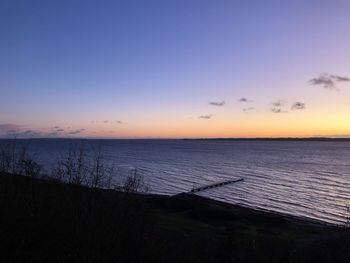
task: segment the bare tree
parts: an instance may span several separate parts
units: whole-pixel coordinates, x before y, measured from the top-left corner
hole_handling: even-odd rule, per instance
[[[68,183],[79,185],[86,183],[87,171],[86,159],[86,155],[85,148],[83,142],[81,142],[77,145],[70,145],[66,154],[58,160],[56,165],[52,170],[52,176],[56,179]]]
[[[17,156],[16,155],[17,151],[16,150],[17,142],[17,138],[15,137],[12,139],[6,140],[6,143],[3,143],[1,146],[0,159],[2,160],[0,161],[1,165],[0,168],[2,172],[11,173],[15,173],[16,171]]]
[[[63,158],[59,158],[61,159],[58,159],[57,163],[52,167],[51,172],[51,177],[59,181],[64,181],[65,174],[64,163]]]
[[[0,156],[0,171],[8,173],[16,174],[33,177],[38,177],[41,170],[41,166],[35,161],[33,159],[29,153],[29,146],[32,140],[21,140],[20,145],[15,136],[14,138],[9,140],[5,143],[1,145]]]
[[[147,192],[147,187],[146,187],[142,176],[137,173],[137,169],[134,169],[129,176],[127,176],[122,186],[122,188],[123,192],[128,193]]]
[[[128,176],[126,176],[124,181],[116,186],[112,185],[115,178],[121,176],[116,170],[114,165],[107,162],[104,154],[103,153],[103,145],[101,141],[91,150],[92,154],[87,154],[83,142],[78,145],[71,145],[68,150],[65,156],[60,158],[52,170],[52,176],[56,179],[68,183],[79,185],[85,185],[93,189],[102,188],[112,188],[120,190],[126,193],[147,192],[147,188],[144,183],[142,176],[138,174],[136,169],[131,172]]]
[[[31,141],[29,140],[24,140],[21,145],[21,149],[17,152],[15,148],[15,150],[17,153],[16,162],[16,170],[15,170],[18,174],[28,176],[33,178],[37,178],[40,175],[41,167],[31,156],[28,151]]]
[[[104,179],[106,174],[106,170],[104,164],[102,150],[102,144],[100,141],[99,143],[96,149],[95,149],[92,163],[92,167],[90,175],[90,182],[89,186],[92,188],[96,188],[101,187],[103,183],[103,179]]]
[[[24,168],[22,168],[24,172],[23,174],[32,178],[36,178],[39,177],[41,169],[41,167],[38,163],[31,159],[24,159],[19,162],[21,163],[20,165]]]
[[[9,144],[8,142],[6,143],[1,144],[0,155],[0,171],[3,172],[10,172],[10,169],[12,165],[11,162],[12,157],[10,153]]]
[[[12,172],[13,174],[16,173],[16,150],[17,142],[17,138],[16,136],[13,138],[11,150],[12,160],[11,159],[12,167]]]

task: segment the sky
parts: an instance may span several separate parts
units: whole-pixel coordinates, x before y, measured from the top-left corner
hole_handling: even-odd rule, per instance
[[[302,137],[317,136],[350,137],[350,0],[304,0],[284,1],[278,0],[214,1],[199,0],[156,1],[54,0],[0,0],[0,137],[32,137],[137,138],[201,138],[224,137]]]

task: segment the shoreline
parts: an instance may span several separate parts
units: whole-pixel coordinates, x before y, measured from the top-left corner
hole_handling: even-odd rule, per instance
[[[133,193],[134,195],[139,196],[145,199],[178,199],[189,202],[193,201],[202,204],[211,205],[223,208],[233,213],[237,213],[241,215],[245,215],[249,214],[253,215],[262,216],[272,217],[299,223],[305,225],[324,227],[329,227],[339,229],[346,229],[346,222],[343,224],[338,224],[320,220],[313,218],[305,216],[300,216],[287,213],[280,212],[267,209],[245,206],[241,204],[235,204],[215,199],[208,197],[201,196],[194,193],[180,193],[172,195],[164,194],[158,194],[143,192],[139,192],[137,193]],[[71,186],[71,184],[65,183],[57,180],[43,173],[39,178],[33,179],[45,182],[61,184]],[[99,191],[118,194],[122,193],[121,189],[98,188],[98,192]],[[7,174],[6,176],[11,176],[28,178],[26,176],[20,175]],[[88,186],[80,185],[79,187],[90,189]]]
[[[234,204],[210,198],[188,193],[184,193],[173,195],[152,194],[144,193],[143,195],[147,198],[178,198],[187,201],[195,200],[195,202],[204,203],[208,205],[212,205],[220,207],[226,209],[231,212],[236,213],[240,215],[247,215],[247,214],[259,216],[268,217],[285,220],[303,225],[321,227],[340,229],[346,229],[346,225],[338,224],[328,222],[304,216],[292,215],[293,214],[279,212],[267,209],[262,209],[246,206],[239,204]]]
[[[16,137],[14,138],[0,138],[0,140],[43,140],[99,140],[106,141],[110,140],[111,141],[115,140],[126,141],[187,141],[281,141],[312,142],[350,142],[350,137],[260,137],[244,138],[236,137],[238,138],[233,137],[203,138],[181,138],[183,137],[177,138],[125,138],[95,137],[29,137]]]
[[[0,173],[0,206],[2,210],[0,218],[0,231],[6,238],[0,239],[0,258],[7,262],[25,261],[29,258],[37,262],[92,262],[112,262],[117,258],[124,262],[268,262],[346,262],[349,257],[350,231],[346,228],[317,221],[271,211],[262,211],[191,194],[180,194],[174,196],[115,191],[110,189],[92,188],[45,179],[38,179],[16,175]]]
[[[158,194],[143,192],[141,192],[136,194],[139,195],[152,198],[178,198],[186,200],[191,199],[196,199],[206,203],[216,205],[223,207],[229,208],[234,211],[239,210],[245,211],[248,213],[256,214],[269,215],[284,218],[288,220],[300,222],[307,224],[314,225],[319,225],[327,227],[333,227],[342,229],[346,228],[346,221],[342,224],[338,224],[325,221],[305,216],[300,216],[287,213],[280,212],[267,209],[251,207],[240,204],[235,204],[215,199],[208,197],[201,196],[194,193],[180,193],[172,195],[164,194]],[[39,180],[50,181],[54,181],[56,180],[47,175],[43,174]],[[100,190],[121,193],[121,190],[116,189],[100,188]],[[63,183],[58,181],[57,181],[57,183]]]

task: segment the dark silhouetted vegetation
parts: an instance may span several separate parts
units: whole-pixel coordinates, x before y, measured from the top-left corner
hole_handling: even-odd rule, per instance
[[[2,173],[0,177],[0,205],[1,209],[0,224],[0,254],[1,262],[346,262],[350,255],[350,235],[346,229],[317,223],[271,213],[261,212],[190,195],[181,195],[173,197],[150,195],[141,195],[130,189],[123,192],[105,189],[94,189],[82,185],[70,184]]]
[[[336,227],[285,215],[258,211],[187,194],[178,195],[173,197],[141,194],[145,189],[142,176],[135,170],[117,185],[111,183],[111,177],[118,175],[113,167],[107,166],[99,146],[93,154],[88,156],[82,144],[71,148],[57,163],[51,177],[42,177],[40,173],[41,167],[31,157],[26,149],[27,145],[19,148],[19,142],[15,140],[1,148],[0,197],[0,262],[347,262],[350,257],[350,233],[346,227]]]

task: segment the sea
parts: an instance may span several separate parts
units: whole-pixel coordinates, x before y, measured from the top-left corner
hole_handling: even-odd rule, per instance
[[[189,191],[194,188],[214,183],[243,178],[243,181],[210,189],[197,193],[199,195],[226,202],[256,209],[274,211],[317,220],[333,224],[343,224],[349,221],[350,215],[350,141],[325,141],[221,140],[172,140],[168,139],[102,140],[48,139],[32,139],[29,145],[29,151],[35,160],[44,167],[44,172],[48,173],[59,159],[75,144],[84,144],[84,148],[92,155],[98,145],[107,164],[116,168],[115,177],[135,170],[143,179],[149,193],[173,195]],[[6,142],[2,140],[0,144]]]

